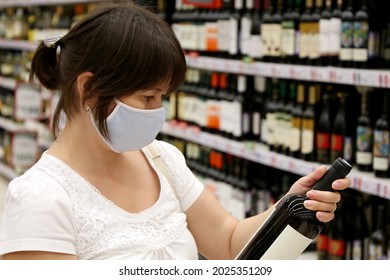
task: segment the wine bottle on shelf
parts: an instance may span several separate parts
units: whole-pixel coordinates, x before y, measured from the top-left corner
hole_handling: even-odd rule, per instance
[[[262,50],[263,50],[262,45],[262,36],[261,29],[262,19],[261,15],[262,9],[262,0],[253,0],[254,2],[253,17],[252,16],[250,35],[249,44],[247,45],[247,49],[248,55],[254,59],[255,61],[259,61],[262,60],[263,55]]]
[[[320,64],[324,66],[328,66],[331,65],[330,57],[331,55],[331,48],[330,50],[331,44],[330,45],[331,39],[331,28],[332,6],[332,1],[330,0],[325,0],[324,2],[325,4],[322,10],[321,15],[319,22],[319,46],[320,60]]]
[[[280,148],[280,153],[287,155],[289,155],[290,141],[289,137],[291,133],[291,131],[292,121],[291,121],[293,113],[292,106],[291,108],[292,103],[290,100],[288,89],[290,81],[282,79],[280,85],[280,93],[281,97],[283,100],[282,106],[281,125],[281,136],[280,141],[281,145]]]
[[[367,258],[368,245],[369,243],[368,223],[365,211],[365,206],[363,200],[363,195],[355,195],[356,205],[356,211],[353,216],[355,217],[354,225],[355,227],[352,243],[351,258],[353,260],[363,260]]]
[[[320,32],[319,25],[321,17],[322,1],[323,0],[315,0],[314,7],[312,11],[310,24],[310,28],[309,53],[308,55],[309,59],[309,64],[312,65],[319,65],[320,57]]]
[[[252,129],[253,139],[254,141],[259,142],[261,141],[262,121],[263,116],[263,112],[265,89],[266,77],[256,76],[255,75],[254,80],[253,103],[253,109],[251,118],[252,126],[251,131]]]
[[[229,21],[229,35],[230,33],[229,39],[230,37],[229,52],[230,58],[235,59],[241,59],[241,40],[240,35],[241,25],[241,21],[242,15],[244,11],[244,0],[235,0],[234,3],[234,9],[232,13],[231,14]]]
[[[293,9],[293,0],[287,0],[287,6],[282,16],[282,20],[281,24],[282,28],[281,35],[281,57],[284,63],[292,63],[295,52],[295,32],[296,28],[295,27],[296,22],[294,21],[293,14],[294,10]]]
[[[285,111],[286,89],[286,80],[280,78],[279,83],[279,87],[277,93],[274,93],[277,95],[277,99],[275,113],[276,122],[275,129],[275,139],[276,143],[275,146],[275,151],[279,153],[283,153],[285,151],[285,147],[284,147],[286,132],[285,117],[286,113]]]
[[[302,204],[307,197],[300,195],[293,194],[285,197],[278,203],[274,210],[259,229],[255,233],[237,256],[236,259],[248,259],[252,260],[259,259],[263,260],[288,259],[296,259],[310,244],[314,240],[324,227],[324,223],[318,221],[315,217],[315,212],[306,209]],[[317,182],[313,188],[319,190],[328,191],[332,190],[331,185],[334,180],[344,178],[350,171],[352,167],[349,163],[339,157],[330,167],[324,176]]]
[[[388,102],[387,96],[388,94],[384,94],[383,112],[381,117],[376,121],[374,130],[373,161],[373,168],[375,176],[378,177],[385,178],[389,176],[389,157],[390,129],[387,112],[388,104],[385,102]]]
[[[346,67],[351,68],[353,65],[353,51],[354,43],[353,39],[354,31],[354,19],[353,0],[348,0],[347,5],[341,15],[341,43],[340,54],[339,58],[342,67]]]
[[[291,124],[290,137],[289,135],[290,141],[290,146],[289,148],[290,156],[297,158],[300,158],[302,135],[302,118],[304,108],[305,90],[305,84],[299,83],[297,87],[297,95],[296,104],[292,113]]]
[[[327,260],[329,259],[328,254],[329,242],[329,238],[330,230],[332,226],[333,220],[328,223],[325,223],[324,227],[321,232],[320,232],[316,238],[316,246],[317,258],[320,260]]]
[[[339,157],[344,157],[344,146],[346,131],[346,125],[345,102],[345,94],[341,92],[337,92],[337,96],[339,100],[339,108],[334,121],[332,130],[331,134],[330,155],[331,162]]]
[[[273,33],[272,35],[273,29],[273,25],[272,17],[274,9],[274,4],[273,6],[272,0],[264,0],[263,3],[263,11],[261,27],[262,49],[262,53],[263,59],[266,63],[267,62],[271,61],[272,55],[272,45],[273,45],[272,41]]]
[[[370,27],[369,24],[369,17],[367,4],[367,0],[361,0],[360,6],[357,12],[356,10],[353,31],[354,29],[353,38],[353,44],[354,42],[353,49],[353,66],[356,68],[367,68],[368,64],[368,53],[369,47],[368,49]]]
[[[245,0],[245,11],[242,16],[241,19],[241,25],[240,23],[241,28],[240,32],[241,48],[241,52],[243,56],[250,56],[250,48],[251,32],[253,23],[254,13],[255,13],[254,6],[254,0]]]
[[[303,112],[302,117],[302,138],[301,151],[302,159],[306,161],[312,161],[310,162],[316,161],[316,155],[314,147],[315,147],[315,134],[316,120],[315,109],[317,94],[315,85],[310,85],[308,95],[308,104]]]
[[[385,230],[386,230],[385,208],[382,204],[377,207],[376,226],[375,228],[370,236],[369,247],[369,260],[383,260],[387,259],[387,241],[386,234]]]
[[[322,96],[323,106],[320,115],[318,123],[318,127],[316,133],[316,142],[317,158],[317,162],[321,163],[325,163],[329,162],[330,156],[330,134],[331,124],[329,106],[329,91],[331,90],[331,86],[327,85],[327,92]]]
[[[242,136],[244,140],[252,140],[254,139],[252,131],[252,119],[253,105],[254,85],[254,81],[253,76],[240,75],[238,79],[239,79],[238,94],[241,94],[243,99],[242,106],[242,115],[241,119],[242,125],[241,124],[242,130]]]
[[[344,207],[342,203],[337,207],[337,210],[335,212],[335,217],[332,221],[332,226],[330,230],[329,236],[328,253],[328,259],[333,260],[341,260],[345,259],[346,248],[345,233],[345,227],[343,218],[343,211]]]
[[[276,142],[275,137],[276,115],[275,117],[276,105],[276,97],[274,93],[274,87],[277,87],[276,81],[278,80],[274,79],[269,79],[267,83],[267,93],[266,114],[266,124],[267,130],[265,134],[266,134],[266,142],[270,150],[275,150],[275,146]]]
[[[340,59],[339,59],[341,47],[341,19],[343,4],[343,0],[336,0],[336,6],[333,8],[330,21],[330,25],[329,48],[330,52],[329,57],[329,64],[333,66],[340,66]]]
[[[313,5],[313,0],[305,0],[304,10],[301,15],[299,25],[299,56],[300,64],[308,64],[309,62],[310,40],[310,33],[312,17],[311,18],[311,13]]]
[[[362,171],[372,171],[373,155],[373,131],[372,124],[369,111],[370,106],[368,104],[368,94],[367,90],[362,91],[361,108],[361,112],[357,122],[356,135],[356,160],[357,168]],[[368,93],[373,95],[373,92]]]
[[[271,24],[272,28],[272,32],[270,33],[271,43],[271,61],[274,62],[281,62],[281,57],[282,29],[282,18],[283,0],[273,0],[276,9],[272,15]]]

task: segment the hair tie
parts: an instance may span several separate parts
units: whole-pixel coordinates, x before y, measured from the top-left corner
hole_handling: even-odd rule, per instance
[[[43,40],[44,45],[48,48],[56,48],[58,45],[59,40],[63,37],[60,35],[53,35],[48,37]]]

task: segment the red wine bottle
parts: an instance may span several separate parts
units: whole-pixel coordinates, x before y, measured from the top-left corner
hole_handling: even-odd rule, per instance
[[[291,194],[283,198],[278,204],[263,224],[255,233],[237,256],[236,259],[241,260],[260,260],[296,259],[310,244],[314,240],[324,227],[324,223],[316,219],[315,212],[307,209],[303,205],[304,201],[308,199],[305,195]],[[332,191],[331,185],[334,180],[343,178],[351,171],[352,167],[348,162],[339,157],[330,167],[321,179],[315,185],[313,189],[325,191]]]

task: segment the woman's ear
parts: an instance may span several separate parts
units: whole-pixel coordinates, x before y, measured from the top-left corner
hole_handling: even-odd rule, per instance
[[[93,73],[89,72],[84,72],[80,74],[79,74],[76,81],[76,87],[79,94],[81,100],[85,100],[85,94],[86,96],[85,87],[86,85],[89,80],[93,77]]]

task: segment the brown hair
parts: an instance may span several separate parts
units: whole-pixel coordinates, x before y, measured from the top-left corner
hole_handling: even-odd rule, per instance
[[[79,22],[64,36],[56,44],[61,48],[58,56],[56,47],[47,47],[41,41],[33,57],[30,75],[30,81],[37,77],[43,86],[51,90],[59,90],[60,98],[53,119],[53,125],[52,129],[55,136],[59,134],[59,125],[60,114],[63,110],[69,120],[89,98],[93,97],[97,100],[93,110],[102,134],[108,137],[106,122],[109,107],[114,98],[153,88],[157,86],[165,85],[164,90],[169,93],[175,90],[180,86],[184,79],[186,68],[186,63],[183,51],[171,27],[162,19],[151,11],[130,1],[101,2]],[[85,86],[85,93],[82,97],[81,104],[78,102],[79,98],[74,86],[78,75],[84,72],[92,72],[93,76]]]

